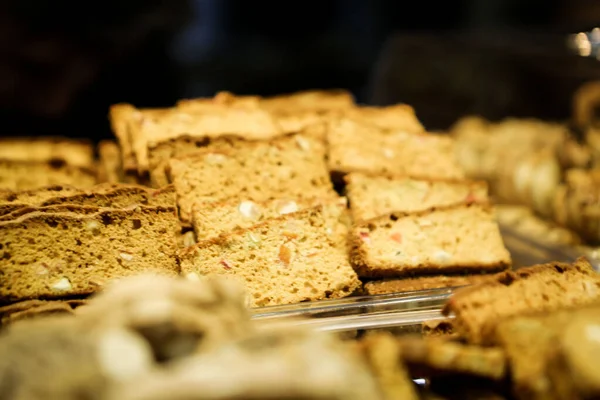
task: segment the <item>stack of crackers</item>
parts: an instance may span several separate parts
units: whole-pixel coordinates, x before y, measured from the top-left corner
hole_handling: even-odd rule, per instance
[[[358,344],[369,360],[388,399],[410,399],[431,398],[454,399],[579,399],[597,398],[600,393],[600,378],[598,374],[598,339],[595,332],[600,326],[600,276],[583,257],[572,263],[550,263],[499,273],[467,288],[458,289],[444,307],[444,313],[450,318],[423,323],[422,335],[393,335],[389,332],[367,331]],[[427,385],[416,388],[411,379],[427,379]]]
[[[426,133],[410,106],[364,107],[355,104],[351,95],[344,91],[312,91],[268,98],[220,93],[213,98],[182,100],[174,107],[162,109],[138,109],[127,103],[112,106],[109,117],[116,140],[100,142],[96,161],[91,150],[67,151],[60,168],[94,168],[89,182],[59,178],[7,185],[0,225],[4,233],[1,262],[6,284],[0,286],[2,302],[86,296],[113,279],[149,270],[169,274],[181,274],[191,279],[219,276],[242,282],[248,291],[248,306],[266,306],[349,296],[360,292],[364,282],[369,293],[412,290],[463,284],[468,277],[509,269],[511,261],[496,226],[484,183],[466,180],[464,171],[455,158],[453,138]],[[47,143],[35,163],[52,163],[61,151]]]

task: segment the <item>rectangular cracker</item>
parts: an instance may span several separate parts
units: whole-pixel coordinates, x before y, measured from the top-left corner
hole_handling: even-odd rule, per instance
[[[59,298],[71,295],[82,295],[95,292],[110,280],[143,272],[150,272],[177,276],[179,269],[176,253],[175,234],[179,227],[174,208],[154,207],[138,207],[130,210],[107,209],[84,213],[79,210],[52,213],[32,212],[10,221],[0,222],[0,268],[2,275],[0,282],[0,301],[14,301],[36,298]]]
[[[333,190],[324,159],[325,155],[325,145],[322,139],[322,130],[284,136],[270,141],[242,143],[234,148],[221,152],[206,149],[195,154],[170,160],[169,165],[170,180],[175,184],[181,220],[185,223],[191,223],[192,206],[196,203],[210,203],[233,199],[259,201],[283,197],[294,199],[314,199],[331,197]]]
[[[265,306],[344,297],[353,293],[361,284],[349,263],[345,253],[335,247],[325,232],[327,226],[320,207],[314,207],[276,218],[270,219],[261,224],[248,229],[241,229],[197,244],[181,251],[181,263],[182,273],[190,278],[197,278],[203,276],[220,276],[241,281],[248,291],[248,301],[251,306]]]
[[[379,278],[409,276],[419,274],[437,274],[463,272],[492,272],[507,269],[511,264],[510,255],[505,247],[491,207],[485,204],[470,204],[430,210],[418,213],[394,213],[359,224],[352,229],[349,240],[351,261],[361,277]]]
[[[345,176],[346,186],[346,192],[351,205],[351,212],[355,221],[363,221],[394,212],[415,212],[424,211],[436,207],[445,207],[460,204],[467,204],[475,202],[488,202],[487,184],[482,181],[465,181],[461,180],[451,181],[413,178],[405,176],[379,176],[366,174],[358,172],[354,172]]]
[[[586,259],[581,258],[571,264],[557,262],[521,268],[515,271],[508,271],[497,275],[496,279],[491,279],[476,285],[458,290],[446,304],[443,312],[455,314],[454,326],[459,333],[473,343],[485,343],[490,341],[496,325],[504,319],[530,313],[555,311],[567,307],[590,304],[600,299],[600,275],[596,273]]]
[[[329,124],[328,136],[329,148],[329,167],[331,171],[344,174],[355,171],[362,171],[366,173],[404,175],[426,178],[449,179],[464,179],[464,174],[454,155],[454,140],[447,136],[428,134],[418,134],[402,131],[388,131],[347,118],[333,119]]]

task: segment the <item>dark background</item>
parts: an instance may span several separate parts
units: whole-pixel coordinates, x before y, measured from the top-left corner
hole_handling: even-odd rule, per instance
[[[398,102],[410,103],[429,129],[444,129],[462,115],[475,112],[496,120],[510,115],[562,120],[569,118],[572,93],[581,82],[600,78],[600,62],[570,54],[565,45],[566,35],[600,25],[600,0],[449,0],[445,1],[357,0],[284,1],[232,0],[106,0],[102,2],[13,0],[1,0],[0,5],[0,114],[2,135],[61,135],[98,138],[110,136],[106,117],[109,104],[128,101],[139,107],[169,106],[182,97],[210,96],[220,89],[237,93],[267,95],[313,88],[345,88],[351,90],[359,102],[383,105]]]

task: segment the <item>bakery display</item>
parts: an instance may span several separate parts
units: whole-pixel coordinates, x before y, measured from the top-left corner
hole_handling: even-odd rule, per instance
[[[266,98],[221,92],[211,98],[181,100],[173,108],[139,109],[129,104],[112,105],[108,116],[116,139],[99,142],[95,161],[91,147],[76,141],[43,139],[36,140],[36,157],[15,159],[0,159],[0,163],[35,163],[36,168],[56,168],[55,173],[0,173],[0,228],[5,234],[0,262],[8,279],[0,282],[0,303],[91,294],[113,279],[148,270],[202,277],[223,276],[243,282],[248,290],[248,304],[255,306],[277,305],[361,294],[363,282],[381,292],[399,288],[376,282],[435,274],[451,281],[457,275],[476,275],[507,269],[512,263],[500,236],[484,182],[468,180],[454,153],[455,139],[426,132],[411,106],[400,104],[383,107],[358,106],[346,91],[311,91]]]
[[[597,398],[600,394],[597,371],[598,340],[588,333],[597,329],[600,278],[586,258],[514,269],[498,221],[548,245],[587,245],[598,238],[597,173],[589,134],[587,146],[576,141],[564,125],[512,119],[497,124],[471,117],[456,124],[451,135],[427,133],[410,106],[401,104],[384,107],[358,106],[345,91],[311,91],[267,98],[222,92],[211,98],[182,100],[169,109],[139,109],[126,103],[112,106],[109,116],[115,137],[96,146],[66,139],[10,140],[0,151],[0,393],[2,399],[80,398],[142,400],[165,399],[464,399]],[[335,324],[342,335],[313,332],[303,315]],[[437,299],[437,310],[424,300],[430,296]],[[279,316],[285,328],[268,325]],[[433,320],[418,319],[422,310]],[[391,323],[406,310],[401,322]],[[426,386],[413,383],[426,378]]]

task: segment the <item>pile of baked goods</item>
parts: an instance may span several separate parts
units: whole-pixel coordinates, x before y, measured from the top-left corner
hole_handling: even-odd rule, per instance
[[[542,218],[573,231],[586,243],[596,244],[600,241],[597,212],[600,189],[598,175],[598,164],[594,155],[593,130],[589,131],[586,143],[580,144],[573,136],[566,126],[539,121],[510,119],[497,123],[491,123],[475,117],[461,119],[453,128],[452,133],[455,138],[458,158],[470,177],[487,180],[498,202],[520,204],[529,208]]]
[[[74,311],[54,310],[56,315],[14,322],[0,332],[0,397],[6,400],[59,398],[65,400],[87,398],[103,400],[222,399],[361,399],[384,400],[440,399],[592,399],[600,397],[600,385],[597,331],[600,327],[600,277],[584,258],[572,263],[551,263],[502,272],[483,279],[477,284],[456,291],[443,310],[450,318],[425,324],[423,334],[393,335],[385,331],[362,331],[356,339],[343,339],[337,335],[314,332],[300,326],[276,327],[249,318],[242,286],[223,277],[200,281],[144,274],[114,282]]]
[[[139,109],[127,104],[113,105],[109,117],[117,140],[101,142],[96,149],[88,143],[54,139],[13,139],[0,142],[0,325],[0,399],[82,398],[140,400],[165,399],[482,399],[592,399],[600,396],[597,375],[600,277],[586,260],[538,265],[510,271],[511,257],[503,243],[497,220],[517,223],[544,236],[550,226],[554,242],[578,243],[580,237],[557,224],[573,228],[587,241],[598,231],[590,189],[600,179],[586,168],[594,157],[559,125],[517,121],[494,124],[472,119],[461,122],[449,137],[426,132],[409,106],[371,107],[357,106],[345,91],[300,93],[272,98],[219,93],[214,98],[186,100],[169,109]],[[424,323],[421,336],[359,331],[354,341],[295,328],[275,329],[250,318],[248,308],[343,297],[458,286],[469,286],[456,290],[444,308],[445,318]],[[488,183],[497,197],[529,208],[494,208],[489,204]],[[504,152],[525,126],[531,131],[515,154]],[[528,209],[558,224],[523,222]],[[425,379],[426,385],[416,385],[412,379]]]
[[[464,171],[455,158],[454,138],[425,132],[411,107],[404,105],[377,108],[358,106],[346,91],[317,91],[267,98],[219,93],[213,98],[186,100],[169,109],[138,109],[126,103],[112,106],[109,117],[117,140],[99,143],[97,161],[89,144],[37,139],[28,151],[9,151],[0,153],[7,168],[0,168],[0,301],[7,303],[82,298],[101,289],[109,281],[146,271],[183,276],[194,280],[218,276],[242,282],[247,290],[249,306],[265,306],[343,297],[362,292],[363,282],[367,282],[367,292],[388,292],[408,282],[413,288],[446,287],[448,276],[478,280],[481,274],[503,271],[511,267],[511,258],[503,243],[488,197],[486,183],[466,180]],[[28,139],[14,140],[0,147],[28,148]],[[20,168],[20,164],[35,165],[33,169]]]
[[[560,244],[574,244],[581,242],[592,245],[600,243],[599,215],[600,197],[600,139],[597,117],[593,114],[600,103],[600,84],[596,81],[584,85],[575,93],[573,124],[582,134],[580,138],[567,124],[553,123],[530,119],[509,118],[499,122],[491,122],[475,116],[464,117],[449,130],[456,141],[457,157],[467,176],[474,179],[484,179],[489,183],[492,194],[497,202],[524,206],[532,210],[542,221],[538,220],[532,215],[526,217],[527,222],[523,223],[523,218],[515,219],[514,214],[520,211],[522,218],[528,213],[524,210],[518,211],[513,207],[505,209],[508,215],[504,218],[504,209],[499,210],[499,217],[507,222],[514,221],[522,232],[534,235],[545,225],[555,233],[539,239]],[[565,227],[573,233],[564,232]]]

